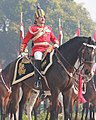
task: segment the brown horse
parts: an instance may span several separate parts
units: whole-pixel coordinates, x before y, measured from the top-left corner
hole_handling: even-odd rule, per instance
[[[88,120],[87,116],[88,118],[88,110],[90,106],[90,102],[93,106],[96,106],[96,82],[95,78],[96,80],[96,75],[94,75],[94,76],[90,81],[89,79],[86,83],[86,87],[84,87],[85,89],[85,94],[83,94],[84,97],[87,102],[85,103],[83,103],[83,107],[81,120],[83,120],[84,114],[85,109],[86,111],[86,113],[85,120]],[[76,103],[76,108],[75,113],[76,111],[75,116],[75,120],[79,119],[78,118],[78,109],[80,101],[79,99],[78,101],[78,94],[75,93],[73,89],[73,91],[72,94],[73,92],[72,97],[72,103],[74,104],[75,101]],[[91,118],[89,119],[91,120]]]
[[[77,68],[81,70],[76,74],[81,74],[82,76],[86,78],[86,77],[90,78],[91,76],[91,71],[90,73],[93,63],[93,61],[95,49],[96,47],[93,45],[95,44],[91,39],[90,37],[75,37],[70,40],[62,45],[57,49],[55,51],[53,55],[52,57],[51,55],[51,63],[53,60],[53,64],[51,64],[51,67],[46,71],[44,75],[40,74],[42,77],[42,86],[44,91],[49,90],[50,90],[52,97],[52,106],[50,114],[50,120],[56,120],[58,119],[57,106],[57,102],[59,93],[61,92],[63,96],[64,114],[65,120],[71,120],[72,104],[71,102],[72,96],[71,97],[72,93],[73,78],[72,74],[77,71],[76,70],[74,67],[74,65],[78,59],[79,61],[80,66]],[[31,77],[25,79],[27,80],[23,81],[20,85],[20,83],[13,85],[14,89],[18,89],[19,88],[15,86],[22,86],[22,84],[25,84],[26,88],[27,89],[23,89],[23,95],[19,105],[19,120],[22,120],[22,115],[24,107],[24,106],[30,95],[32,89],[34,89],[34,76]],[[11,63],[2,71],[2,75],[7,86],[9,86],[9,89],[12,84],[13,79],[14,75],[15,66],[18,60],[17,58],[16,60]],[[31,64],[31,68],[34,72],[34,65],[32,61]],[[47,61],[48,57],[48,55],[46,59]],[[8,76],[6,79],[5,76]],[[8,71],[7,73],[5,72]],[[14,103],[16,104],[15,101]],[[70,108],[71,105],[71,110]],[[1,80],[1,76],[0,78]],[[55,102],[54,100],[55,98]],[[81,68],[83,69],[80,69]]]
[[[44,78],[43,82],[42,80],[43,90],[48,90],[50,90],[52,95],[52,108],[50,114],[50,120],[57,120],[58,118],[58,114],[56,110],[57,104],[58,95],[61,90],[63,97],[64,110],[64,114],[65,120],[71,120],[72,102],[71,104],[72,94],[72,83],[73,85],[72,77],[70,73],[74,73],[74,65],[78,58],[80,64],[79,69],[81,66],[82,70],[78,72],[83,75],[81,76],[91,76],[89,75],[93,64],[93,58],[92,56],[94,55],[93,48],[89,45],[87,44],[83,44],[84,42],[87,43],[86,42],[90,44],[90,38],[86,39],[85,37],[77,37],[70,40],[64,44],[59,47],[59,49],[56,49],[55,53],[53,57],[54,59],[54,63],[51,67],[50,70],[47,71],[46,76],[48,82],[49,88],[49,89],[48,88],[48,86],[45,86],[44,80],[46,81]],[[23,106],[24,104],[24,100],[26,97],[26,95],[24,99],[24,95],[21,101],[20,102],[20,115],[22,115]],[[33,81],[26,80],[28,81],[23,82],[27,84],[31,87],[33,87]],[[70,49],[70,53],[68,55],[67,51],[69,51]],[[91,52],[91,56],[89,58],[89,56]],[[90,53],[89,50],[89,48],[90,49]],[[19,118],[22,119],[22,117]],[[70,108],[71,105],[71,110]],[[71,50],[72,48],[72,52]],[[55,79],[55,83],[54,81]],[[55,98],[55,102],[54,100]],[[23,99],[23,103],[22,101]],[[75,45],[72,45],[73,44]],[[91,50],[90,48],[91,47]]]
[[[9,105],[7,109],[6,110],[7,113],[5,113],[9,116],[10,115],[9,119],[11,120],[14,116],[14,120],[18,120],[18,113],[19,105],[19,101],[20,101],[22,96],[20,94],[20,86],[22,85],[17,84],[19,85],[14,86],[16,85],[12,86],[11,85],[11,90],[12,92],[9,99]],[[13,88],[18,88],[16,89]],[[17,117],[16,115],[17,113]]]
[[[7,79],[8,75],[7,77],[6,75],[3,79],[2,75],[2,70],[0,73],[0,79],[1,77],[0,82],[0,100],[1,114],[1,120],[5,120],[6,116],[6,109],[8,108],[10,95],[11,93],[10,84],[9,86],[7,82],[6,84],[4,80],[5,78],[6,76]],[[6,72],[7,72],[7,71],[6,70]]]
[[[88,120],[88,108],[89,110],[90,103],[94,106],[93,109],[96,105],[96,75],[93,75],[95,76],[91,79],[93,80],[90,80],[87,84],[86,88],[86,92],[84,96],[87,101],[88,102],[84,104],[83,107],[81,120],[83,120],[84,112],[85,109],[86,111],[86,113],[85,120]],[[91,120],[91,118],[89,119]]]
[[[95,106],[91,104],[90,105],[90,109],[89,107],[90,113],[90,119],[92,120],[96,120],[96,104],[95,102]]]

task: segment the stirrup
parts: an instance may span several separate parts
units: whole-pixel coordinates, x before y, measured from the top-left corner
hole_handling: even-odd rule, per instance
[[[42,86],[41,81],[36,81],[34,84],[34,88],[38,89],[42,89]]]

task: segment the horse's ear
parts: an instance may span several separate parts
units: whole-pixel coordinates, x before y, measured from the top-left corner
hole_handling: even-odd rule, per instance
[[[92,41],[91,37],[88,38],[88,42],[90,45],[91,40]]]

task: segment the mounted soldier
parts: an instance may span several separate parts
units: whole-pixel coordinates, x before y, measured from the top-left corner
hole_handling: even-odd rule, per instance
[[[42,89],[42,85],[40,80],[41,78],[39,71],[40,73],[41,71],[41,62],[43,54],[49,47],[51,42],[52,43],[55,45],[53,46],[58,48],[59,46],[59,41],[55,36],[53,32],[51,27],[45,25],[45,13],[43,9],[41,9],[41,8],[38,4],[37,8],[37,12],[36,10],[35,15],[34,25],[30,26],[29,27],[28,31],[25,37],[22,42],[21,47],[21,48],[20,52],[22,53],[25,49],[27,45],[27,44],[30,40],[31,38],[32,40],[33,45],[32,50],[32,56],[34,56],[35,60],[35,67],[38,69],[34,69],[34,78],[35,80],[34,87],[38,89],[38,88],[41,89]]]

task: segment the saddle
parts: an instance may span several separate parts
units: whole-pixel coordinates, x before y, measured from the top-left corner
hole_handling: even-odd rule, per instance
[[[21,82],[26,79],[33,76],[34,74],[34,60],[35,62],[34,58],[31,57],[31,58],[27,56],[22,57],[18,58],[17,59],[15,66],[14,75],[14,76],[13,80],[12,85],[17,83]],[[48,51],[45,53],[41,62],[41,71],[42,75],[45,75],[48,69],[52,66],[53,60],[53,58],[54,50],[50,53],[48,53]]]

